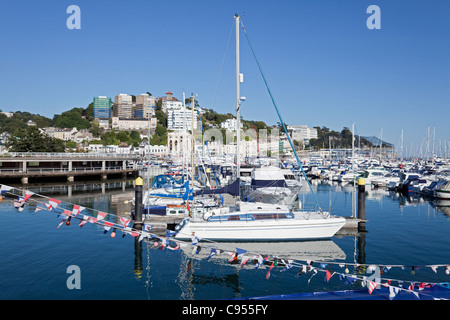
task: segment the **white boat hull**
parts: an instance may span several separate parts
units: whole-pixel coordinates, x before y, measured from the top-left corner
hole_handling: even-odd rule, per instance
[[[450,199],[450,191],[444,190],[436,190],[436,194],[437,198],[442,199]]]
[[[279,241],[302,240],[325,239],[330,238],[345,225],[345,218],[337,217],[330,217],[328,218],[316,217],[314,212],[310,214],[314,216],[307,219],[302,215],[292,219],[257,220],[251,221],[217,221],[213,222],[185,220],[181,226],[174,238],[181,240],[190,240],[194,235],[201,240],[226,241]]]

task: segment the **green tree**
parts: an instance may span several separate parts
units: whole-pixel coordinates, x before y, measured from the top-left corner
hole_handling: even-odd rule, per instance
[[[39,129],[35,126],[29,126],[26,128],[20,128],[14,131],[6,143],[6,147],[8,147],[11,152],[65,152],[65,148],[64,141],[56,138],[49,137],[41,133]]]
[[[82,108],[74,108],[64,112],[60,115],[55,115],[53,119],[53,126],[60,128],[72,128],[76,126],[77,130],[84,129],[90,129],[91,125],[90,121],[84,118],[82,113],[86,111]]]

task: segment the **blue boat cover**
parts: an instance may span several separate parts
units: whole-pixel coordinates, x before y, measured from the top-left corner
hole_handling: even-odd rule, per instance
[[[318,292],[300,293],[275,295],[258,297],[238,298],[235,300],[389,300],[389,289],[385,287],[381,287],[380,289],[375,289],[370,295],[367,289],[355,290],[348,290],[325,292]],[[429,288],[425,288],[419,291],[415,291],[418,295],[406,290],[400,290],[396,296],[391,300],[425,300],[446,299],[450,299],[450,287],[449,283],[442,283]]]

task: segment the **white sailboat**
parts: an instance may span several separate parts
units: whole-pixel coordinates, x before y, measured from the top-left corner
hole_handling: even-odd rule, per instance
[[[345,223],[345,218],[332,216],[328,213],[320,211],[308,212],[293,212],[286,206],[274,204],[251,202],[242,202],[238,201],[235,207],[228,207],[211,210],[208,214],[184,219],[176,228],[175,239],[188,240],[195,236],[201,240],[228,241],[282,241],[301,240],[324,239],[332,237]],[[237,116],[237,140],[236,157],[237,177],[240,177],[240,101],[240,85],[242,78],[239,68],[239,39],[240,17],[236,13],[235,17],[236,33],[236,94]],[[293,150],[301,167],[302,168],[295,150]],[[282,124],[284,124],[277,110]]]

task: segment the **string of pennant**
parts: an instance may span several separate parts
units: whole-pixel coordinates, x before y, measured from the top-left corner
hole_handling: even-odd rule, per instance
[[[324,281],[329,282],[331,278],[336,276],[346,284],[352,284],[357,281],[371,293],[382,286],[389,288],[389,298],[393,299],[400,291],[406,291],[415,294],[419,299],[421,295],[427,295],[421,290],[437,285],[437,283],[408,281],[383,277],[392,268],[398,268],[410,270],[413,276],[418,269],[429,268],[436,274],[440,269],[444,269],[445,274],[450,275],[450,265],[445,264],[423,265],[400,265],[366,264],[343,262],[315,261],[308,260],[303,263],[293,259],[280,258],[275,255],[264,255],[252,253],[240,248],[229,250],[220,249],[218,243],[192,236],[191,243],[172,238],[175,233],[168,230],[165,236],[161,236],[151,233],[152,225],[145,223],[138,229],[132,226],[132,219],[66,202],[29,191],[5,185],[0,185],[0,194],[12,198],[14,206],[18,211],[23,211],[26,204],[35,203],[35,213],[43,210],[57,213],[61,220],[56,228],[60,228],[63,224],[69,226],[72,220],[78,220],[80,228],[89,223],[102,226],[106,235],[112,228],[111,237],[115,237],[117,230],[122,231],[124,237],[128,234],[140,240],[153,241],[153,246],[162,249],[177,250],[183,247],[192,246],[192,256],[199,254],[205,248],[211,250],[206,261],[217,255],[225,254],[229,256],[228,262],[232,264],[238,264],[240,269],[247,265],[256,269],[262,266],[267,267],[266,279],[270,278],[273,267],[283,267],[280,272],[294,268],[298,269],[297,276],[305,275],[309,276],[308,283],[319,273],[324,273]],[[373,277],[376,271],[380,272],[378,278]],[[352,267],[355,274],[349,273]],[[112,222],[110,218],[115,218],[116,222]],[[339,267],[339,271],[333,270]]]

